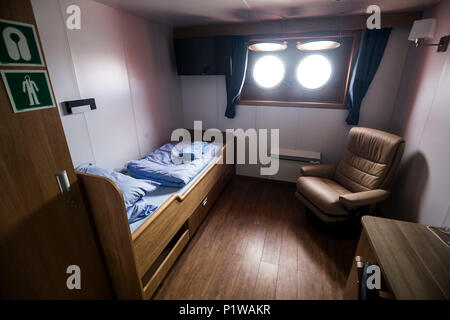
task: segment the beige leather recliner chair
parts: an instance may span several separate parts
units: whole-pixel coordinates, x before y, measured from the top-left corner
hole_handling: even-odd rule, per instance
[[[319,218],[325,222],[335,222],[347,220],[362,212],[358,208],[365,207],[365,213],[371,213],[377,204],[388,198],[389,194],[388,188],[391,184],[403,154],[405,143],[401,137],[378,130],[360,127],[354,127],[349,132],[346,151],[338,165],[309,165],[301,168],[302,176],[298,178],[296,186],[298,191],[294,194]]]

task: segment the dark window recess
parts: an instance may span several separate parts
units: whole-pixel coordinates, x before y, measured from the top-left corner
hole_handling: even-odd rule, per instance
[[[283,51],[273,52],[257,52],[249,50],[247,72],[242,92],[240,98],[240,104],[287,106],[320,107],[333,108],[344,108],[348,84],[352,68],[355,62],[360,38],[360,32],[347,32],[342,34],[334,33],[309,35],[307,36],[292,36],[281,38],[270,38],[265,39],[282,40],[287,41],[288,45],[287,49]],[[315,89],[308,89],[301,85],[297,79],[297,68],[301,61],[307,57],[315,54],[323,56],[330,62],[332,69],[331,75],[329,79],[322,87]],[[253,74],[255,64],[262,56],[271,55],[278,57],[283,62],[285,69],[284,77],[278,85],[272,88],[263,88],[256,83]],[[332,40],[340,42],[341,46],[335,49],[330,50],[312,51],[301,51],[296,48],[297,42],[307,42],[316,40]],[[264,38],[258,39],[251,39],[250,42],[263,42]]]
[[[174,39],[174,45],[175,53],[178,75],[229,75],[231,71],[230,37],[200,37],[198,38]]]

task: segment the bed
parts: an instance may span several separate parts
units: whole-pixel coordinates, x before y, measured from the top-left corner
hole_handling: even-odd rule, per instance
[[[150,299],[161,282],[205,217],[215,201],[235,171],[235,166],[231,164],[226,164],[226,144],[219,154],[186,185],[179,188],[161,187],[147,196],[150,202],[159,207],[154,213],[142,220],[129,224],[122,194],[117,185],[107,178],[84,173],[77,173],[85,191],[89,203],[90,211],[107,266],[115,295],[119,299]]]

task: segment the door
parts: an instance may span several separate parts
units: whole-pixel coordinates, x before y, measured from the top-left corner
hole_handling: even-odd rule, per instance
[[[74,170],[57,108],[38,108],[25,112],[15,112],[4,83],[0,79],[0,171],[0,298],[15,299],[77,299],[110,298],[111,294],[108,278],[95,237],[93,229]],[[0,19],[10,20],[34,25],[37,30],[30,0],[0,1]],[[24,79],[23,92],[29,94],[22,99],[31,99],[30,105],[42,104],[42,91],[36,93],[43,85],[38,78],[29,77]],[[30,51],[21,41],[22,33],[13,28],[8,30],[9,34],[16,33],[17,50],[12,47],[10,55],[12,59],[31,61]],[[77,265],[80,269],[81,289],[69,289],[66,283],[71,274],[65,273],[70,265]],[[24,72],[34,75],[31,71],[47,70],[44,62],[43,66],[0,66],[1,70],[10,74]],[[68,193],[61,195],[55,174],[66,170],[71,187]],[[21,91],[11,88],[17,95]]]

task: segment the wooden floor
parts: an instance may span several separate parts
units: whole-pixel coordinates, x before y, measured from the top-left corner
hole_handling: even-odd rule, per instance
[[[336,239],[329,236],[311,226],[304,216],[304,207],[294,196],[295,184],[279,183],[241,177],[235,177],[219,198],[208,216],[170,272],[156,293],[153,299],[341,299],[356,247],[356,241]]]

